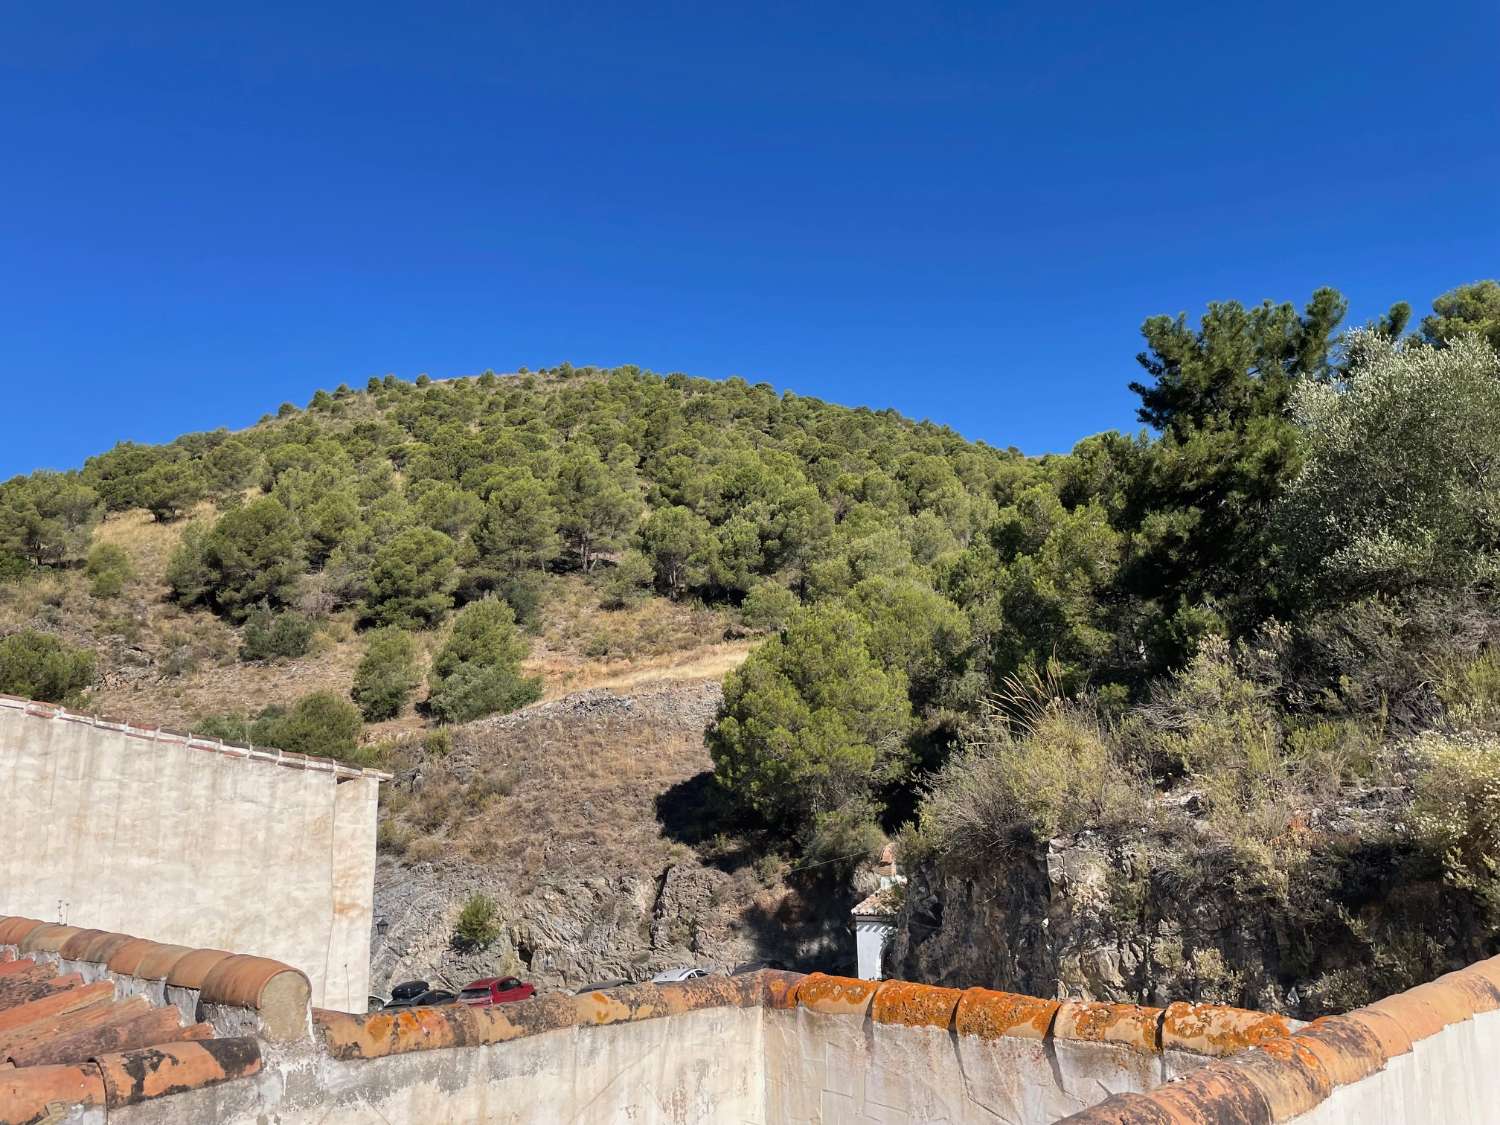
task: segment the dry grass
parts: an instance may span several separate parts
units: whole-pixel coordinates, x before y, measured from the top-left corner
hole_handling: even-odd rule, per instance
[[[725,642],[648,658],[548,666],[533,658],[527,662],[527,672],[544,675],[544,698],[553,699],[578,691],[596,688],[622,690],[650,683],[669,681],[719,680],[742,663],[754,645],[751,640]]]
[[[364,647],[350,612],[335,614],[321,622],[312,653],[298,659],[258,663],[238,661],[239,631],[203,610],[185,611],[168,601],[165,572],[172,553],[193,520],[213,520],[216,510],[205,502],[186,518],[163,525],[142,510],[109,515],[95,531],[95,542],[119,546],[129,556],[135,573],[120,596],[106,601],[92,597],[80,570],[57,572],[0,587],[0,633],[33,627],[95,651],[102,680],[90,694],[90,709],[174,727],[191,727],[201,716],[231,712],[254,713],[271,704],[286,706],[312,691],[347,692]],[[542,632],[534,639],[525,670],[543,678],[545,699],[593,687],[628,688],[653,681],[718,679],[742,661],[753,643],[724,639],[731,620],[727,612],[651,597],[619,610],[602,610],[598,590],[580,575],[548,578]],[[368,742],[397,738],[422,730],[426,721],[410,706],[401,717],[366,728]],[[428,654],[435,652],[452,624],[417,637]]]
[[[698,728],[660,724],[647,708],[640,714],[553,717],[487,730],[483,723],[455,728],[452,752],[437,758],[413,741],[393,764],[398,771],[420,766],[421,784],[412,790],[396,788],[383,800],[382,819],[385,839],[401,839],[409,857],[500,865],[520,878],[518,890],[526,892],[542,872],[575,869],[593,873],[657,871],[667,862],[688,856],[687,848],[663,836],[654,804],[658,795],[712,767]]]

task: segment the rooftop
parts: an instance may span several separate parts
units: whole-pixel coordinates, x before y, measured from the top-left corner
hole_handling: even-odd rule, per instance
[[[259,747],[200,736],[130,719],[105,717],[72,711],[59,706],[0,693],[0,711],[18,712],[36,720],[72,723],[119,732],[143,742],[182,745],[194,749],[258,763],[277,765],[294,769],[327,772],[342,780],[360,777],[389,780],[391,775],[381,771],[353,766],[331,759],[265,747]]]
[[[197,981],[199,993],[212,997],[243,982],[247,975],[301,974],[280,963],[210,951],[163,945],[129,936],[11,917],[0,919],[0,1123],[43,1121],[56,1106],[120,1107],[253,1075],[261,1069],[261,1048],[255,1035],[222,1035],[209,1023],[186,1016],[169,995],[173,981]]]

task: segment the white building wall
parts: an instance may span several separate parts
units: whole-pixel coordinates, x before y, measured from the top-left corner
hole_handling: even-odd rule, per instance
[[[857,957],[857,973],[860,978],[870,980],[883,980],[883,961],[884,953],[895,932],[894,920],[887,917],[858,917],[854,923]]]
[[[183,741],[156,741],[75,719],[34,717],[14,707],[0,707],[0,912],[132,934],[160,941],[277,958],[307,973],[317,1006],[363,1012],[367,993],[378,779],[371,777],[338,778],[329,770],[302,769],[188,746]]]
[[[1447,1027],[1436,1034],[1415,1043],[1410,1053],[1392,1058],[1383,1069],[1354,1084],[1339,1088],[1312,1110],[1291,1120],[1301,1125],[1486,1125],[1500,1120],[1500,1054],[1500,1012],[1487,1012]]]

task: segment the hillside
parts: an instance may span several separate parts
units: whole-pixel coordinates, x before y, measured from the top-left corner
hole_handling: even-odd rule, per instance
[[[378,764],[398,772],[382,814],[382,901],[398,914],[387,970],[461,974],[476,948],[555,979],[775,950],[830,964],[833,927],[870,858],[894,839],[913,878],[893,956],[919,978],[1140,1001],[1170,994],[1310,1014],[1394,991],[1500,948],[1500,531],[1500,285],[1479,282],[1442,296],[1414,334],[1404,303],[1364,328],[1342,329],[1346,300],[1321,288],[1304,305],[1213,303],[1195,326],[1182,315],[1145,321],[1139,417],[1152,433],[1093,435],[1067,455],[1028,459],[889,412],[838,407],[734,379],[719,383],[624,368],[341,386],[239,433],[191,434],[165,447],[118,446],[72,473],[17,478],[0,489],[0,688],[154,715],[211,734]],[[796,925],[758,930],[754,919],[779,895]]]
[[[418,744],[396,757],[381,816],[382,855],[376,881],[376,911],[390,926],[373,950],[374,987],[416,977],[452,987],[494,972],[518,972],[541,985],[570,987],[610,978],[642,979],[665,968],[695,964],[725,967],[761,957],[827,969],[847,967],[847,915],[853,888],[795,874],[787,862],[715,822],[709,758],[702,738],[723,697],[714,679],[644,686],[625,693],[596,688],[453,729],[451,749],[435,754]],[[482,949],[466,949],[452,940],[461,910],[477,894],[496,904],[495,941]]]

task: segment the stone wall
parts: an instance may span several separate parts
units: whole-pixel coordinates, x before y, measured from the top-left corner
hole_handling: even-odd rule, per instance
[[[6,697],[0,698],[0,792],[5,794],[5,814],[0,816],[0,912],[148,936],[158,941],[232,950],[283,961],[307,973],[315,1004],[362,1011],[367,998],[377,790],[381,775],[291,754],[234,747],[151,728],[96,719]]]

